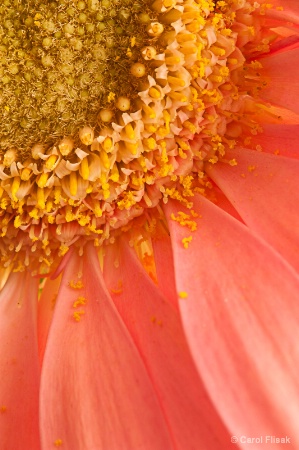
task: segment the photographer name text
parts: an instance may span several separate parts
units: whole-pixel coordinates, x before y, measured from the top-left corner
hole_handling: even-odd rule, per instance
[[[271,435],[269,435],[253,437],[243,435],[239,437],[235,436],[231,436],[231,442],[233,443],[250,444],[289,444],[291,443],[291,439],[287,436],[279,437]]]

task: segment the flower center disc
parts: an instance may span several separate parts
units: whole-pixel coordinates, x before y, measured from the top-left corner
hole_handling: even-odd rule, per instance
[[[26,266],[41,273],[49,272],[73,244],[82,247],[88,239],[99,246],[132,225],[132,218],[140,235],[153,232],[161,215],[160,200],[176,199],[190,209],[190,214],[172,218],[194,231],[192,201],[195,191],[204,194],[213,186],[205,173],[205,163],[215,164],[219,159],[235,166],[236,160],[225,160],[226,149],[234,148],[244,129],[256,134],[260,125],[255,121],[256,103],[252,97],[258,97],[262,85],[261,64],[253,58],[268,48],[268,39],[259,35],[258,3],[244,0],[155,0],[150,2],[141,0],[62,0],[44,3],[38,1],[4,0],[0,7],[0,103],[0,240],[2,265],[24,271]],[[192,237],[187,236],[183,246],[188,246]]]
[[[98,115],[101,108],[109,104],[108,96],[110,91],[126,97],[129,92],[133,97],[137,90],[136,83],[127,75],[131,65],[124,63],[124,57],[130,47],[133,34],[144,42],[148,39],[145,24],[150,21],[149,11],[153,18],[153,13],[142,0],[135,3],[130,1],[90,0],[82,1],[64,0],[43,3],[33,0],[22,2],[18,0],[4,0],[0,10],[1,31],[0,60],[0,152],[2,153],[10,147],[17,147],[23,159],[30,153],[30,148],[36,143],[41,142],[50,145],[67,134],[78,139],[78,130],[85,125],[92,126],[96,132],[100,130],[101,119]],[[135,50],[131,50],[131,62],[139,58]]]

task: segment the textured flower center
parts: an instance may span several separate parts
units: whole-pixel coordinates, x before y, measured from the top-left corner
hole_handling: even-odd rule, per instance
[[[259,126],[255,119],[256,103],[253,99],[262,87],[259,62],[254,61],[255,56],[268,50],[268,37],[259,38],[259,3],[243,0],[214,1],[210,0],[156,0],[152,3],[102,0],[75,1],[65,0],[44,4],[31,0],[24,7],[19,1],[5,0],[1,7],[1,112],[0,150],[3,154],[0,169],[0,219],[2,264],[21,270],[30,264],[33,270],[47,272],[75,244],[81,246],[90,238],[97,246],[131,224],[132,219],[150,233],[155,227],[155,218],[159,213],[159,201],[174,197],[190,208],[190,216],[173,217],[194,231],[192,203],[191,199],[195,192],[205,194],[212,186],[204,171],[205,162],[216,163],[219,159],[233,165],[238,162],[225,159],[226,149],[233,148],[246,130],[256,134]],[[188,247],[191,236],[183,244]]]
[[[127,77],[130,66],[129,60],[124,61],[124,57],[130,51],[132,60],[138,60],[138,52],[130,49],[134,31],[140,42],[145,42],[148,37],[145,24],[151,19],[146,11],[154,15],[142,1],[138,3],[124,2],[104,0],[75,1],[71,0],[43,3],[33,0],[26,2],[4,1],[0,8],[2,33],[0,50],[1,54],[0,79],[1,84],[0,133],[0,149],[2,154],[10,147],[16,147],[23,159],[30,154],[30,148],[36,143],[41,142],[51,146],[60,138],[66,135],[71,135],[78,140],[78,130],[88,123],[96,132],[100,130],[102,120],[98,110],[110,104],[112,99],[109,93],[117,92],[118,96],[137,95],[137,88],[134,79]]]

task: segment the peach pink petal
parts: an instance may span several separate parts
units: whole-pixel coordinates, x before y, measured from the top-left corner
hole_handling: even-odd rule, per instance
[[[299,25],[299,5],[297,0],[272,0],[268,3],[273,5],[274,7],[266,10],[266,16],[283,21],[289,22],[295,24]]]
[[[295,125],[283,124],[279,125],[275,124],[270,124],[266,125],[263,125],[263,131],[262,133],[252,137],[251,144],[252,148],[256,148],[257,145],[261,147],[262,151],[267,153],[276,154],[287,157],[299,159],[299,125]]]
[[[161,293],[168,299],[175,309],[178,309],[177,293],[175,285],[175,279],[173,263],[173,257],[170,238],[169,235],[164,234],[166,235],[162,237],[153,237],[152,243],[153,247],[156,270],[157,276],[158,286]]]
[[[239,213],[246,224],[255,231],[269,243],[299,271],[298,249],[299,243],[299,220],[298,213],[299,195],[298,184],[299,164],[298,160],[245,149],[229,150],[226,155],[226,159],[236,159],[237,165],[233,167],[226,163],[220,162],[216,165],[207,167],[207,172],[224,193]]]
[[[116,306],[136,344],[156,391],[174,442],[175,449],[180,450],[204,448],[218,450],[231,448],[229,435],[219,418],[217,412],[210,401],[190,355],[177,310],[173,309],[147,274],[143,268],[124,237],[118,245],[119,254],[116,247],[107,249],[104,265],[104,277]],[[168,261],[165,257],[165,273],[168,269]],[[115,289],[121,283],[122,287],[119,293]],[[114,260],[119,262],[115,268]]]
[[[50,329],[42,367],[40,397],[40,418],[42,449],[49,450],[58,440],[65,449],[83,450],[114,450],[125,449],[164,450],[173,448],[160,406],[148,375],[138,352],[104,286],[96,250],[92,245],[87,246],[81,259],[74,251],[65,267]],[[69,282],[76,285],[79,289],[70,288]],[[80,280],[85,286],[80,289]]]
[[[268,79],[268,86],[262,89],[260,94],[263,99],[271,103],[283,106],[297,113],[299,112],[298,96],[299,92],[299,48],[295,48],[295,49],[282,52],[264,57],[260,59],[264,69],[263,73]]]
[[[273,43],[270,48],[270,52],[266,56],[274,55],[274,54],[292,50],[298,48],[299,44],[299,35],[295,34],[294,36],[294,31],[290,30],[287,28],[283,28],[279,30],[285,34],[289,34],[288,36],[284,37],[276,42]],[[299,34],[299,30],[298,28],[298,32]]]
[[[211,199],[215,204],[232,216],[238,220],[242,222],[243,222],[242,218],[232,204],[220,189],[215,185],[214,185],[212,191],[213,195]]]
[[[46,345],[49,329],[53,315],[61,279],[61,277],[57,277],[55,280],[47,279],[43,287],[41,297],[38,303],[38,335],[39,353],[40,365],[42,365],[42,362]]]
[[[199,229],[194,233],[192,242],[186,251],[181,242],[186,233],[185,228],[169,218],[171,214],[183,210],[180,204],[172,200],[165,206],[171,233],[177,288],[188,292],[188,297],[180,301],[180,310],[185,331],[193,356],[205,385],[223,420],[234,435],[257,436],[263,435],[290,436],[291,442],[290,449],[295,450],[299,444],[298,425],[299,403],[298,399],[299,387],[297,371],[299,359],[299,349],[297,345],[299,331],[299,306],[298,301],[299,279],[295,272],[280,256],[242,224],[203,197],[196,197],[194,201],[196,210],[201,212],[202,218],[195,219]],[[252,448],[268,449],[269,445],[265,443]],[[282,444],[275,447],[281,450],[286,446]],[[245,443],[241,448],[249,448]]]
[[[38,404],[39,372],[36,317],[37,301],[37,281],[27,272],[11,274],[6,284],[0,294],[0,370],[1,374],[0,391],[0,448],[4,450],[17,449],[39,450]]]

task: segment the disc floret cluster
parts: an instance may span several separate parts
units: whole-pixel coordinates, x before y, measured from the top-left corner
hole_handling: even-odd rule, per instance
[[[193,227],[192,197],[196,191],[204,195],[212,186],[204,171],[205,163],[215,164],[219,159],[235,166],[236,160],[226,160],[226,150],[238,145],[243,137],[260,130],[253,105],[263,86],[262,65],[253,58],[267,49],[267,37],[263,31],[263,49],[260,48],[260,6],[258,2],[230,0],[216,2],[209,0],[157,0],[149,4],[103,0],[51,2],[50,8],[33,1],[26,8],[18,1],[5,0],[1,9],[2,31],[6,23],[12,32],[0,49],[9,63],[2,65],[2,99],[14,90],[14,104],[3,105],[11,133],[1,130],[2,145],[0,219],[2,265],[20,270],[30,265],[33,271],[49,272],[72,245],[82,246],[89,239],[99,247],[133,222],[150,231],[155,221],[151,221],[159,209],[159,203],[174,197],[190,209],[190,217],[179,216],[172,218]],[[17,113],[10,115],[14,107],[29,96],[28,108],[21,113],[31,126],[21,126]],[[45,116],[34,119],[30,111],[40,114],[47,108]],[[25,37],[22,45],[12,43],[20,40],[18,32]],[[184,246],[189,246],[192,237],[187,237]],[[48,125],[42,130],[43,119]]]
[[[127,68],[123,60],[129,47],[133,31],[144,41],[148,38],[145,23],[150,20],[149,12],[154,19],[156,15],[142,2],[136,3],[105,0],[74,1],[66,0],[42,3],[35,0],[30,0],[26,2],[5,0],[0,7],[1,22],[0,31],[0,150],[2,154],[11,147],[17,147],[23,158],[30,155],[30,148],[36,143],[41,142],[52,146],[61,136],[70,135],[78,139],[78,129],[87,124],[99,130],[98,115],[100,108],[107,103],[107,97],[110,91],[116,91],[121,95],[135,91],[134,85],[127,76]]]

